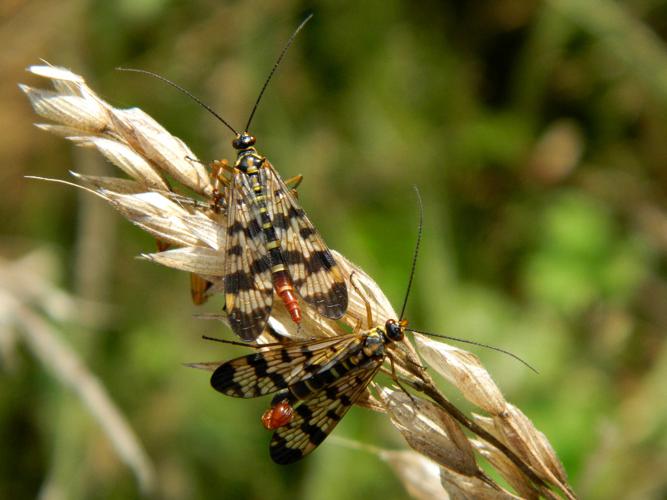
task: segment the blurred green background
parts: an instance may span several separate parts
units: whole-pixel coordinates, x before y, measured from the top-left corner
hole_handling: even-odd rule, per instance
[[[209,388],[207,374],[180,366],[185,362],[225,359],[238,352],[200,340],[202,334],[231,336],[221,325],[192,319],[192,313],[220,310],[219,299],[197,309],[190,304],[187,275],[132,258],[140,252],[154,250],[154,241],[92,196],[67,187],[24,179],[25,174],[66,178],[68,169],[118,175],[97,156],[31,127],[36,118],[16,83],[44,84],[22,70],[41,58],[84,75],[91,87],[116,107],[140,106],[206,160],[233,156],[228,131],[188,99],[155,80],[113,70],[120,65],[157,71],[189,88],[240,128],[272,63],[294,27],[311,11],[316,15],[297,40],[266,94],[253,125],[259,147],[285,177],[304,173],[299,199],[329,244],[371,273],[397,307],[402,299],[417,228],[417,207],[411,185],[419,185],[426,206],[423,249],[407,314],[413,326],[508,348],[539,368],[539,376],[498,353],[474,349],[506,395],[547,435],[565,466],[574,487],[584,498],[665,498],[667,494],[667,342],[667,168],[667,2],[657,0],[445,1],[302,2],[133,0],[94,1],[4,0],[0,5],[0,92],[1,154],[0,249],[5,270],[31,251],[39,263],[1,286],[18,291],[32,286],[41,268],[63,290],[84,300],[67,321],[53,321],[36,300],[25,305],[45,319],[103,385],[128,420],[155,469],[157,496],[165,498],[406,498],[393,472],[374,455],[329,441],[299,465],[281,468],[268,459],[269,434],[258,423],[267,402],[225,399]],[[137,482],[79,398],[34,353],[5,303],[0,312],[0,498],[130,498],[140,495]],[[333,434],[396,450],[405,446],[385,417],[354,408]],[[458,393],[445,387],[454,402],[469,409]]]

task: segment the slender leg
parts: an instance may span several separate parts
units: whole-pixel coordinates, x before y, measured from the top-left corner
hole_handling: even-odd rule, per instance
[[[286,185],[292,189],[292,190],[296,190],[301,183],[303,179],[303,175],[299,174],[299,175],[294,176],[284,181]]]
[[[220,202],[224,197],[223,191],[225,187],[228,187],[230,183],[229,179],[223,175],[223,171],[232,172],[234,170],[225,159],[221,160],[216,160],[210,164],[211,172],[210,177],[213,188],[211,204],[213,211],[218,212],[220,209]]]
[[[373,326],[373,322],[372,311],[370,303],[365,296],[357,286],[354,281],[354,276],[355,272],[352,272],[349,278],[350,283],[360,297],[364,303],[366,311],[368,329],[371,329]]]
[[[229,173],[234,173],[234,167],[230,165],[228,161],[225,159],[221,160],[217,160],[212,163],[212,166],[217,167],[219,171],[224,170],[228,172]]]
[[[360,319],[358,319],[356,324],[354,328],[353,329],[353,333],[358,334],[359,334],[362,328],[362,320]]]
[[[298,200],[299,196],[298,193],[297,188],[301,183],[304,177],[300,174],[285,180],[286,186],[290,187],[290,192],[293,197]]]
[[[407,391],[400,382],[396,373],[393,357],[392,356],[388,354],[388,356],[390,363],[391,368],[392,378],[394,381],[403,392],[409,397],[413,404],[417,404],[412,394]]]
[[[213,284],[196,273],[190,273],[190,286],[191,296],[192,302],[196,305],[201,305],[205,303],[208,299],[207,292],[212,285]]]
[[[426,371],[428,367],[425,365],[421,365],[421,364],[414,361],[408,357],[406,356],[404,360],[414,366],[423,371]]]

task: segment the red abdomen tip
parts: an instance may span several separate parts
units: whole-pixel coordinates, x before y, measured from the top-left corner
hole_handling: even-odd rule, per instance
[[[290,423],[292,419],[294,410],[287,400],[283,400],[265,411],[261,418],[263,426],[268,430],[274,430]]]
[[[278,295],[281,299],[290,315],[292,320],[296,323],[300,323],[302,320],[302,316],[298,302],[292,285],[289,277],[282,271],[274,274],[274,287]]]

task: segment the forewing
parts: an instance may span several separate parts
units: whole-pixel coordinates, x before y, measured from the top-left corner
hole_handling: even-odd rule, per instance
[[[270,164],[267,167],[267,187],[274,213],[274,225],[280,238],[284,258],[294,285],[300,296],[307,302],[315,307],[319,314],[332,319],[340,319],[347,309],[348,300],[347,289],[342,272],[336,263],[330,251],[300,206],[279,176]]]
[[[228,216],[224,286],[226,309],[231,327],[235,333],[245,340],[254,340],[262,333],[271,311],[273,296],[273,287],[270,267],[270,260],[265,247],[262,233],[256,218],[252,215],[250,207],[251,200],[243,196],[241,175],[233,177]]]
[[[330,339],[309,341],[296,343],[286,347],[280,345],[263,349],[252,354],[234,359],[220,365],[214,372],[211,378],[212,387],[225,395],[247,398],[256,397],[275,392],[297,382],[304,380],[329,367],[343,357],[349,355],[351,349],[360,348],[362,339],[354,333]]]
[[[361,396],[383,362],[382,358],[371,359],[365,366],[349,372],[325,388],[315,393],[309,398],[296,407],[291,422],[277,429],[273,435],[270,447],[270,456],[276,463],[285,465],[298,461],[316,448],[329,434],[343,417],[349,409]]]

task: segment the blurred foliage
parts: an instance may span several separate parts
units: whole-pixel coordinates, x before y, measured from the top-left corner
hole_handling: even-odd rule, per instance
[[[372,274],[397,306],[402,298],[416,232],[417,208],[411,185],[419,185],[426,204],[424,243],[408,313],[413,326],[501,346],[526,358],[542,372],[537,377],[513,361],[490,351],[477,352],[505,392],[551,440],[581,496],[587,498],[664,498],[667,494],[667,399],[663,390],[667,369],[667,205],[667,49],[667,3],[658,0],[440,1],[301,2],[136,0],[86,1],[9,0],[0,4],[0,69],[2,188],[0,211],[3,254],[47,245],[60,257],[60,285],[87,299],[113,305],[111,316],[92,329],[66,328],[66,339],[103,383],[128,418],[156,466],[159,494],[162,498],[405,498],[405,493],[388,468],[372,455],[328,442],[299,466],[276,467],[267,456],[269,436],[258,423],[267,401],[236,401],[210,391],[206,374],[181,367],[182,362],[225,359],[236,353],[200,340],[201,334],[230,335],[217,325],[192,319],[187,276],[131,258],[155,243],[89,195],[55,185],[26,180],[26,174],[64,178],[68,169],[116,174],[98,159],[30,126],[36,118],[15,83],[32,83],[22,69],[43,59],[85,75],[90,85],[115,106],[141,106],[204,159],[232,156],[229,133],[197,105],[155,80],[113,71],[117,65],[154,70],[186,86],[240,128],[273,61],[290,32],[309,10],[316,14],[296,42],[269,89],[252,126],[260,148],[285,177],[303,172],[300,200],[328,242]],[[28,498],[47,491],[54,498],[127,498],[139,495],[134,479],[76,398],[47,375],[20,343],[0,372],[0,498]],[[383,417],[355,408],[334,433],[388,448],[405,446]],[[214,300],[203,309],[216,312],[222,305]]]

